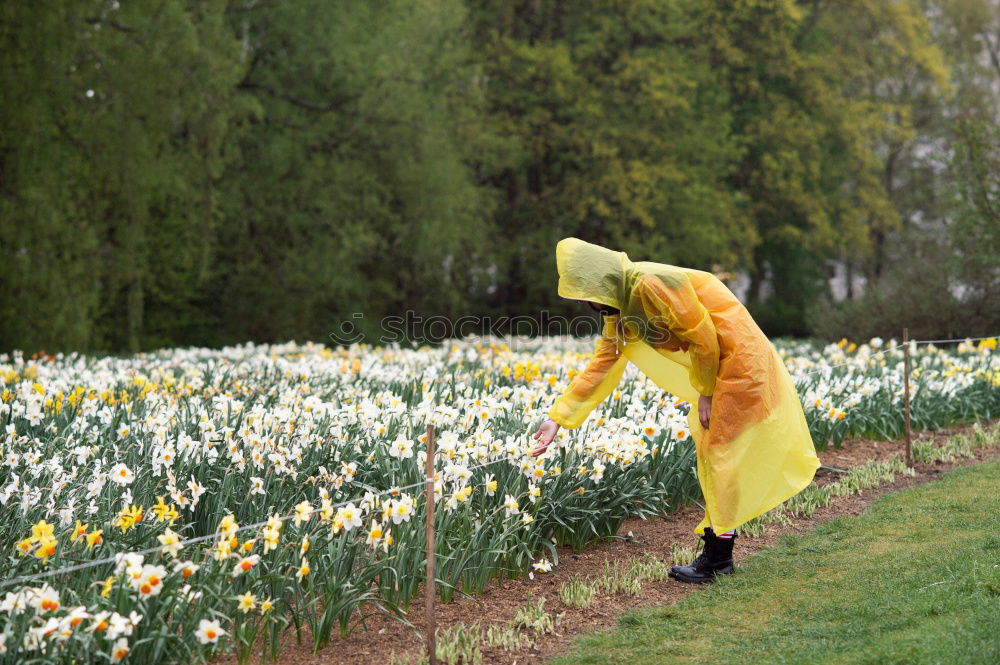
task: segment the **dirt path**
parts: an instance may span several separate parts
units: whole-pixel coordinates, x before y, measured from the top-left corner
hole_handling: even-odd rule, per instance
[[[484,663],[502,665],[536,665],[565,650],[567,642],[577,635],[614,626],[618,615],[626,610],[671,603],[702,588],[670,580],[645,582],[641,596],[598,595],[591,606],[584,608],[566,606],[559,600],[559,585],[575,575],[598,575],[607,562],[625,564],[651,553],[668,560],[672,542],[695,548],[698,542],[692,530],[704,513],[695,506],[683,508],[664,519],[626,521],[619,531],[620,540],[596,543],[577,555],[567,548],[559,548],[559,564],[550,574],[536,574],[534,579],[498,579],[490,582],[484,594],[476,599],[461,598],[449,604],[438,603],[437,626],[445,627],[458,623],[478,623],[482,626],[506,624],[525,603],[529,593],[546,599],[545,609],[552,614],[565,613],[555,634],[538,637],[533,648],[517,652],[483,647]],[[365,611],[367,618],[355,619],[351,634],[344,638],[336,637],[315,656],[306,640],[300,647],[290,635],[278,661],[280,665],[382,665],[389,662],[391,652],[417,654],[423,645],[417,631],[423,631],[423,597],[416,597],[409,617],[414,629],[384,616]],[[837,517],[861,514],[874,499],[888,492],[933,480],[941,473],[954,467],[979,463],[1000,456],[1000,446],[974,450],[974,457],[951,464],[915,464],[915,476],[899,476],[894,483],[853,495],[836,498],[830,506],[818,509],[810,518],[794,518],[791,525],[768,524],[761,538],[738,537],[733,551],[737,561],[775,544],[782,535],[806,532],[816,524]],[[853,440],[845,443],[840,450],[829,450],[819,454],[824,466],[845,469],[872,460],[884,460],[904,450],[902,441]],[[913,438],[936,438],[939,444],[954,434],[971,431],[971,427],[958,427],[943,431],[915,433]],[[840,474],[820,468],[815,481],[822,484],[836,480]],[[221,662],[235,663],[234,657]]]

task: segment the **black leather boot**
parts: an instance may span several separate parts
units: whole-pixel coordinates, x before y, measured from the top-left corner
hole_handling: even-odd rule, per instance
[[[690,583],[705,583],[712,582],[715,576],[721,574],[731,574],[734,570],[732,552],[736,534],[731,538],[718,538],[710,527],[706,527],[702,538],[704,542],[704,549],[689,566],[673,566],[668,576],[679,581]]]

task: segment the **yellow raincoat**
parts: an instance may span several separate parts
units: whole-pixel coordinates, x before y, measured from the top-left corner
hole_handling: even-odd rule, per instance
[[[712,273],[651,262],[631,262],[626,254],[568,237],[557,244],[558,292],[561,297],[610,305],[622,315],[605,317],[604,334],[598,339],[592,360],[554,403],[548,416],[563,427],[576,428],[617,386],[627,363],[631,361],[661,388],[692,404],[687,421],[695,442],[698,478],[705,498],[706,516],[694,531],[700,535],[708,525],[718,533],[729,531],[780,504],[807,486],[820,465],[793,381],[776,350],[735,296]],[[697,405],[699,394],[713,397],[709,429],[700,426]]]

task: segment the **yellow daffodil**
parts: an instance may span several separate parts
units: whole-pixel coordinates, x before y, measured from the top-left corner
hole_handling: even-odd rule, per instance
[[[238,603],[237,609],[242,612],[245,613],[252,611],[256,606],[256,598],[251,592],[247,592],[237,597]]]

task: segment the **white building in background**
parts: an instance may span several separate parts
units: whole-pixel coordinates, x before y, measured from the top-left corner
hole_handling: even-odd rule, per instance
[[[828,260],[825,264],[825,270],[830,290],[835,301],[840,301],[846,299],[848,294],[848,272],[847,265],[844,261]],[[742,303],[746,303],[751,280],[748,272],[742,271],[734,274],[722,274],[714,273],[721,278]],[[855,299],[863,293],[867,282],[859,269],[855,268],[851,281],[853,285],[853,295]],[[761,296],[764,301],[768,299],[774,294],[771,271],[768,270],[761,288]]]

